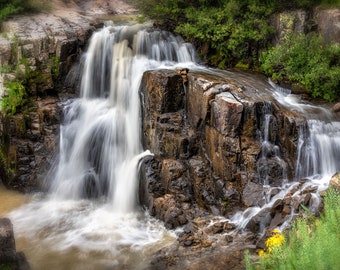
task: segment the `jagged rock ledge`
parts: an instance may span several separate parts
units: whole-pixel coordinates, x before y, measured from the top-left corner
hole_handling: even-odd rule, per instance
[[[269,139],[282,149],[281,155],[288,172],[294,172],[298,126],[304,122],[300,115],[278,106],[274,99],[265,89],[271,88],[263,81],[258,81],[257,88],[251,87],[251,75],[246,83],[242,83],[242,73],[236,76],[231,73],[220,75],[190,71],[187,75],[188,84],[184,87],[181,75],[171,70],[147,71],[143,77],[141,92],[143,107],[143,129],[144,147],[156,155],[145,164],[147,191],[141,192],[143,203],[149,207],[150,211],[165,221],[169,229],[188,223],[191,207],[183,205],[197,205],[215,214],[229,215],[243,207],[258,206],[262,203],[260,199],[263,190],[258,163],[261,156],[261,132],[267,107],[271,107],[273,118],[270,123]],[[285,176],[281,164],[269,154],[267,158],[268,164],[268,181],[271,186],[280,186]],[[172,202],[181,203],[182,207],[176,207]],[[174,219],[174,214],[181,218]],[[292,179],[292,174],[287,177]]]
[[[298,207],[300,204],[287,199],[279,201],[274,209],[269,209],[249,222],[248,233],[242,235],[231,233],[236,227],[220,216],[230,217],[237,211],[253,206],[263,206],[264,187],[261,178],[261,167],[259,161],[262,155],[261,140],[265,116],[270,108],[273,117],[269,123],[270,127],[268,136],[281,150],[281,162],[277,160],[269,151],[266,157],[268,163],[264,169],[271,186],[280,186],[287,172],[294,172],[299,125],[305,124],[305,120],[302,116],[279,105],[268,91],[271,86],[262,78],[258,78],[254,75],[228,72],[212,72],[207,70],[202,72],[188,71],[184,82],[181,72],[173,70],[156,70],[144,72],[140,92],[142,104],[143,138],[144,147],[154,153],[154,157],[144,162],[140,187],[140,199],[152,215],[162,220],[168,229],[184,228],[179,237],[178,245],[160,253],[154,260],[155,267],[163,267],[169,269],[175,269],[180,266],[184,269],[205,269],[203,261],[212,261],[221,267],[227,265],[232,269],[243,269],[243,250],[247,248],[254,249],[259,241],[257,233],[265,218],[267,227],[275,227],[283,223],[290,213],[290,207]],[[202,260],[197,260],[198,253]],[[218,256],[224,259],[217,260]],[[186,265],[185,261],[192,263]],[[292,175],[287,176],[292,179]]]

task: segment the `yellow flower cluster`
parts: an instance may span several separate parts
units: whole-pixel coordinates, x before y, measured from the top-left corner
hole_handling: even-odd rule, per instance
[[[260,250],[257,254],[261,257],[268,257],[268,254],[272,252],[273,248],[278,247],[279,247],[285,242],[285,238],[284,237],[278,229],[275,229],[272,231],[273,235],[267,239],[265,243],[266,247],[266,251],[264,250]]]

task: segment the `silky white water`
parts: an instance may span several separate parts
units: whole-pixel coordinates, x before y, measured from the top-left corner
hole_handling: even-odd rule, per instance
[[[81,83],[80,98],[64,102],[63,122],[60,128],[60,146],[58,158],[48,183],[49,191],[48,195],[36,195],[32,202],[23,206],[10,214],[18,240],[18,248],[26,253],[33,269],[112,269],[123,267],[127,269],[144,269],[152,252],[174,241],[174,236],[163,227],[161,223],[153,219],[138,206],[138,169],[143,159],[151,155],[149,151],[144,151],[141,144],[140,131],[140,117],[139,88],[143,72],[149,69],[155,69],[161,66],[174,67],[178,62],[187,66],[195,60],[194,51],[191,45],[185,43],[179,38],[165,32],[154,31],[150,32],[142,24],[134,26],[108,26],[93,34],[85,58]],[[29,238],[30,247],[20,249],[20,242],[24,243]]]

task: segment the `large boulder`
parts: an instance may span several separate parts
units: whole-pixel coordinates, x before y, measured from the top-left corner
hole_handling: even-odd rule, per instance
[[[16,252],[15,241],[14,237],[13,226],[11,222],[8,218],[0,218],[0,269],[6,269],[25,270],[29,270],[30,268],[25,256],[22,252]]]
[[[317,8],[314,12],[314,16],[317,26],[319,34],[328,42],[334,42],[340,44],[340,10],[339,8],[329,9]]]
[[[189,214],[180,211],[197,205],[206,211],[219,215],[230,215],[243,207],[263,205],[262,192],[263,178],[272,186],[280,186],[283,180],[292,179],[292,175],[287,175],[287,171],[294,171],[298,126],[297,120],[302,121],[296,113],[280,107],[266,90],[271,86],[260,80],[255,88],[245,75],[238,75],[228,72],[224,74],[209,72],[186,72],[185,83],[181,74],[173,70],[157,70],[144,72],[140,92],[142,100],[143,124],[143,144],[145,149],[149,149],[154,153],[154,157],[143,165],[140,200],[158,217],[175,227],[187,222]],[[171,211],[164,209],[166,204]],[[265,140],[269,141],[265,144],[261,143]]]

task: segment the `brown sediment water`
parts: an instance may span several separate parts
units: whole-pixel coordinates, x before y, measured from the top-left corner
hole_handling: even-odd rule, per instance
[[[26,203],[30,201],[30,196],[28,195],[17,192],[18,191],[9,190],[2,185],[0,185],[0,217],[5,217],[7,213],[8,213],[13,210]]]

